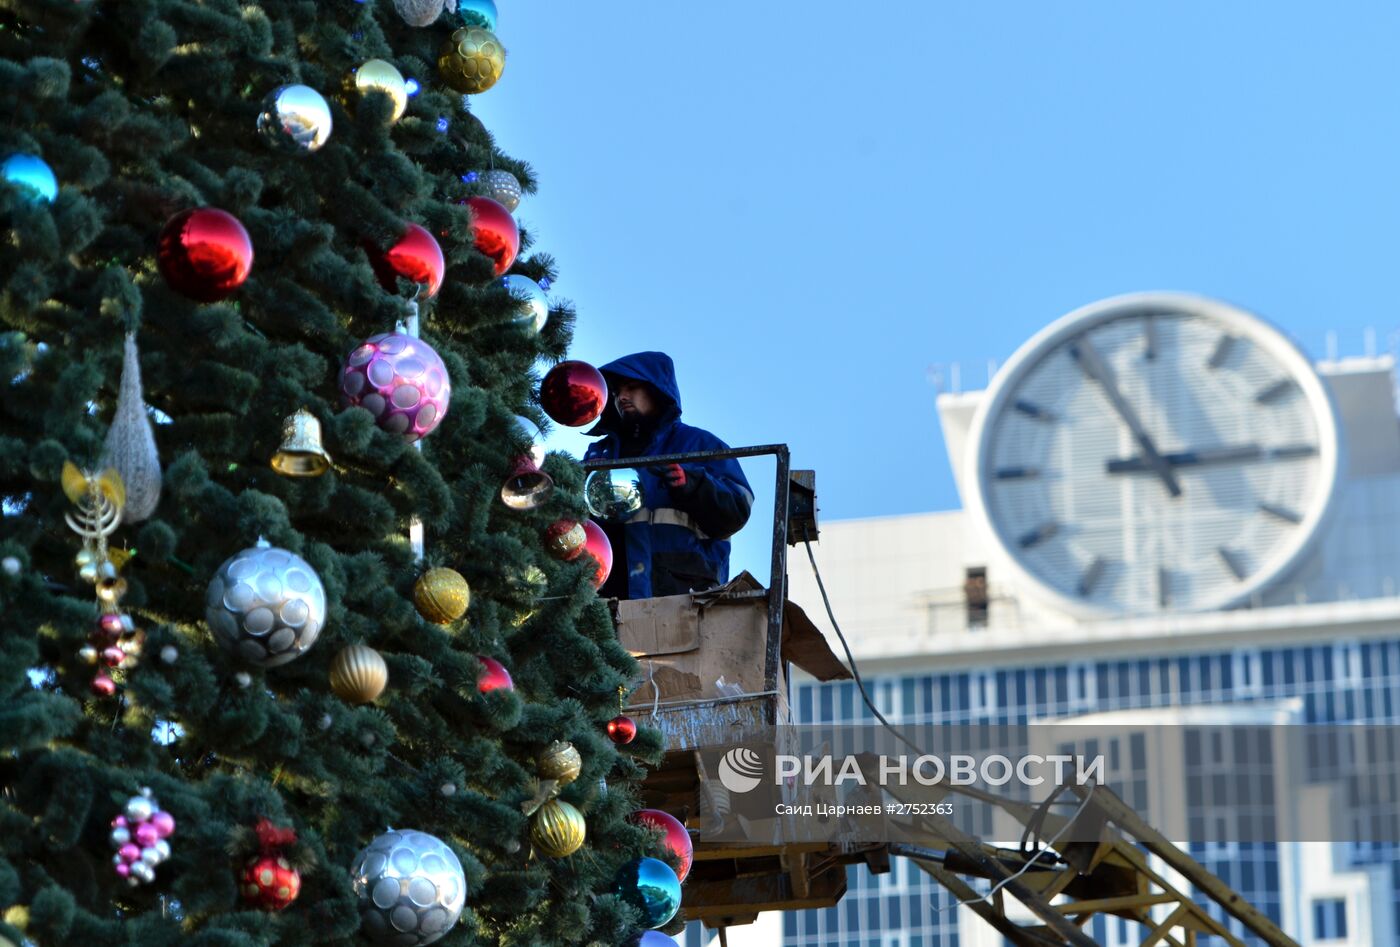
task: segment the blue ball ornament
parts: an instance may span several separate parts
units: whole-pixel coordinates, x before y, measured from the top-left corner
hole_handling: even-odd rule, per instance
[[[27,196],[50,203],[58,196],[58,183],[54,174],[45,161],[36,156],[25,154],[15,154],[6,159],[0,166],[0,174],[5,180],[21,189]]]
[[[652,930],[668,923],[678,911],[681,901],[681,885],[675,872],[666,863],[654,858],[645,857],[629,862],[618,872],[613,889],[623,900],[641,913],[644,925]]]
[[[495,32],[497,19],[497,9],[494,0],[458,0],[457,9],[458,14],[467,25],[486,29]]]

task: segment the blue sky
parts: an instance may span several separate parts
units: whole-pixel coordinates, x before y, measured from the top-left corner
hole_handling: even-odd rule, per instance
[[[509,52],[503,80],[472,104],[504,149],[534,165],[541,187],[517,212],[562,271],[553,291],[580,311],[573,356],[597,363],[639,349],[662,349],[675,357],[688,419],[737,444],[788,442],[797,466],[817,469],[822,516],[833,519],[955,508],[959,504],[937,426],[929,366],[961,362],[964,388],[984,385],[988,360],[1003,360],[1039,327],[1088,301],[1135,289],[1184,289],[1226,298],[1273,320],[1318,358],[1332,330],[1343,354],[1360,354],[1368,327],[1384,351],[1400,324],[1394,277],[1400,246],[1400,5],[1369,1],[1329,7],[1294,2],[1062,3],[825,2],[595,3],[501,0],[498,31]],[[765,561],[766,537],[748,536],[739,562]],[[550,443],[580,454],[587,440],[565,431]],[[771,465],[746,465],[770,497]],[[746,533],[766,531],[768,506]]]

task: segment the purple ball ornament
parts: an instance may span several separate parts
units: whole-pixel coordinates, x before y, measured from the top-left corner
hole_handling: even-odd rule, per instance
[[[155,827],[158,834],[158,838],[165,839],[172,835],[175,829],[175,821],[173,816],[165,811],[161,810],[154,813],[150,821]]]
[[[142,849],[149,848],[155,844],[160,838],[157,828],[151,821],[140,823],[136,828],[134,834],[134,838],[136,842]]]
[[[427,342],[396,332],[376,335],[366,340],[350,354],[341,373],[340,386],[344,404],[369,410],[380,428],[413,443],[436,429],[449,408],[451,382],[442,360]]]

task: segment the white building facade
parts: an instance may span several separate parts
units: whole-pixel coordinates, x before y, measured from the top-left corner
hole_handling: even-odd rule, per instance
[[[1215,301],[1173,294],[1145,294],[1098,303],[1054,323],[1015,354],[985,391],[941,395],[937,407],[963,510],[824,523],[817,555],[835,614],[883,713],[903,723],[1018,723],[1106,715],[1153,724],[1201,718],[1331,724],[1400,722],[1400,431],[1391,357],[1312,363],[1267,323]],[[1310,843],[1193,845],[1192,853],[1307,947],[1396,944],[1399,868],[1394,847]],[[1003,941],[912,865],[897,860],[890,875],[875,877],[853,867],[848,895],[835,908],[783,916],[783,943],[910,947],[979,947]],[[796,682],[792,700],[797,722],[873,722],[852,683]],[[790,593],[836,644],[815,582],[800,552],[791,562]],[[1103,945],[1138,943],[1126,922],[1099,917],[1088,932]],[[1230,766],[1228,750],[1191,747],[1193,767]],[[1338,800],[1297,793],[1293,804],[1345,808]],[[1132,739],[1112,751],[1130,756],[1157,751]]]

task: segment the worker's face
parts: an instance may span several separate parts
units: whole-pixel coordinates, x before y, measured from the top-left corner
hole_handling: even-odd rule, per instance
[[[625,418],[646,418],[653,415],[657,406],[649,386],[639,381],[624,379],[614,389],[614,404],[619,414]]]

